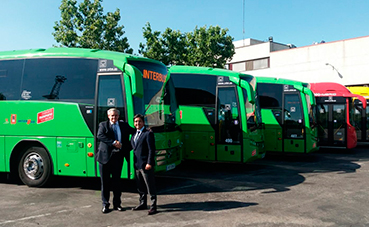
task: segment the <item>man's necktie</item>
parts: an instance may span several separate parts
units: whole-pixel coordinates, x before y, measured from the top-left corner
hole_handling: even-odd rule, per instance
[[[116,124],[113,124],[112,126],[114,133],[115,137],[116,138],[114,139],[119,141],[117,130]]]
[[[139,138],[141,131],[137,131],[134,141],[136,143],[138,138]]]

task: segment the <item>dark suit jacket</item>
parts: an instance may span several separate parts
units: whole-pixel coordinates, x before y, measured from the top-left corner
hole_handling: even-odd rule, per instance
[[[142,132],[135,144],[134,139],[135,135],[132,136],[131,140],[131,144],[134,151],[135,169],[145,169],[146,164],[150,164],[154,169],[155,165],[155,153],[156,151],[154,134],[152,131],[146,130],[146,127]]]
[[[97,137],[100,141],[98,149],[96,153],[96,160],[102,164],[106,164],[110,159],[112,155],[113,151],[116,152],[123,157],[124,156],[129,154],[129,152],[132,148],[129,139],[129,134],[135,134],[136,130],[128,125],[128,123],[122,121],[118,121],[121,132],[121,138],[122,148],[118,149],[113,146],[113,142],[115,141],[115,136],[109,120],[100,123],[98,128]]]

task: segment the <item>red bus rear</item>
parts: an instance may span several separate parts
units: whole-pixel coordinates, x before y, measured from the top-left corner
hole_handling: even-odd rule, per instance
[[[363,102],[366,109],[366,102],[365,98],[359,95],[353,94],[344,86],[337,83],[328,82],[326,83],[311,83],[311,89],[314,93],[317,103],[317,113],[318,129],[319,145],[322,146],[344,147],[348,149],[356,147],[357,143],[357,137],[354,122],[353,120],[355,111],[354,106],[354,98],[356,98]]]

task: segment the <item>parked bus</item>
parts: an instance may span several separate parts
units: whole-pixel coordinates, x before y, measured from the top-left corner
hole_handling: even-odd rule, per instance
[[[264,157],[265,153],[263,142],[262,126],[261,121],[260,110],[256,104],[254,91],[255,81],[254,77],[232,71],[202,67],[180,66],[172,66],[169,70],[170,76],[174,83],[178,104],[180,105],[181,119],[181,128],[183,131],[183,159],[188,160],[217,161],[220,162],[238,162],[243,163]]]
[[[257,92],[260,102],[262,119],[265,126],[265,148],[267,152],[309,153],[318,150],[317,141],[318,143],[317,135],[315,109],[316,105],[314,96],[308,84],[296,81],[284,79],[280,79],[268,77],[257,77]]]
[[[348,86],[350,87],[346,87],[354,94],[356,94],[362,96],[366,99],[367,108],[363,108],[363,106],[362,101],[356,98],[354,99],[355,111],[354,118],[353,120],[355,124],[355,126],[357,137],[358,142],[369,142],[369,107],[368,108],[369,100],[369,87],[357,86]]]
[[[181,159],[180,153],[181,135],[178,129],[179,111],[173,92],[173,85],[170,81],[166,81],[167,69],[162,63],[149,59],[116,52],[76,48],[51,48],[33,50],[0,52],[0,118],[2,122],[0,129],[0,172],[6,172],[17,173],[22,181],[28,186],[43,186],[52,175],[87,177],[94,177],[99,176],[97,163],[94,157],[95,150],[98,142],[96,138],[97,129],[99,122],[107,120],[107,109],[114,107],[120,110],[120,120],[127,121],[133,128],[133,116],[138,112],[146,115],[145,124],[152,129],[155,134],[157,151],[156,156],[156,171],[165,171],[173,168],[180,163]],[[133,155],[131,154],[129,162],[125,162],[121,178],[134,179]]]
[[[311,89],[314,93],[316,97],[319,142],[320,146],[328,146],[341,147],[349,149],[356,147],[357,143],[357,137],[354,120],[355,109],[354,104],[354,98],[358,99],[362,102],[364,110],[366,107],[366,102],[365,98],[359,95],[353,94],[344,86],[337,83],[328,82],[326,83],[311,83]]]

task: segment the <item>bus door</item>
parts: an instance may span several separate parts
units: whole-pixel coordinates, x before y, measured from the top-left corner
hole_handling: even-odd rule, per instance
[[[317,109],[318,131],[319,141],[320,145],[325,146],[346,146],[346,110],[346,99],[342,97],[317,97]]]
[[[363,137],[362,137],[365,142],[369,141],[369,118],[368,120],[369,116],[369,102],[367,99],[366,101],[366,106],[365,111],[362,112],[362,120],[363,118],[362,124],[364,128],[363,127],[364,134],[363,132]]]
[[[282,144],[284,152],[306,152],[306,144],[304,115],[301,97],[301,93],[297,90],[291,85],[284,85],[283,90],[283,107],[282,105],[283,112],[282,117],[283,127],[283,131]]]
[[[243,160],[242,153],[242,130],[240,120],[240,111],[237,93],[236,92],[236,87],[231,83],[224,82],[224,84],[218,81],[217,94],[217,123],[218,127],[217,131],[216,148],[216,161],[231,161],[240,162]],[[224,77],[219,77],[220,80]]]
[[[108,120],[107,110],[111,108],[117,108],[120,112],[119,120],[127,121],[126,114],[126,108],[124,96],[124,91],[123,86],[122,75],[121,71],[116,73],[102,74],[98,74],[97,83],[96,103],[95,120],[95,141],[97,141],[95,145],[96,151],[98,147],[98,142],[96,137],[99,123]],[[122,178],[129,178],[129,172],[130,166],[125,159],[123,167]]]
[[[368,103],[367,102],[367,107],[368,108],[364,109],[361,101],[357,99],[355,99],[354,104],[355,107],[354,110],[353,120],[357,136],[357,140],[363,142],[368,141],[368,135],[369,137],[368,130],[369,130],[368,126],[368,122],[367,118],[369,109],[368,107]]]

